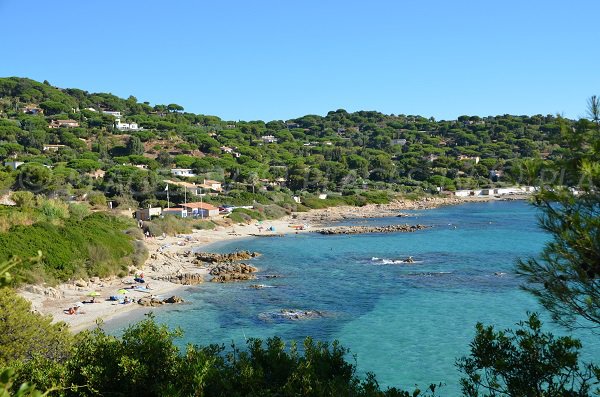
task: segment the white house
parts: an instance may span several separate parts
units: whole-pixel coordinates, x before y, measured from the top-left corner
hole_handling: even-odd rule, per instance
[[[129,123],[122,123],[120,119],[118,118],[117,117],[114,124],[115,128],[121,131],[134,131],[141,130],[144,128],[140,128],[137,123],[133,122]]]
[[[204,189],[209,189],[213,191],[220,192],[222,191],[222,186],[221,182],[213,180],[210,180],[204,179],[204,183],[198,186]]]
[[[58,128],[62,127],[73,128],[78,127],[80,126],[78,122],[74,120],[68,119],[70,120],[52,120],[49,125],[48,127],[51,128]]]
[[[407,140],[403,138],[399,138],[401,139],[391,139],[391,145],[398,145],[402,146],[406,144],[407,142]]]
[[[43,151],[56,152],[58,152],[61,148],[65,147],[65,145],[59,144],[46,144],[44,145],[43,146]]]
[[[192,169],[177,168],[173,168],[172,170],[171,168],[171,173],[176,176],[183,177],[195,177],[196,175],[193,171]]]
[[[279,140],[272,135],[265,135],[267,136],[262,136],[261,139],[263,142],[264,143],[275,143]]]
[[[24,164],[24,162],[20,161],[5,161],[3,165],[11,168],[14,170],[15,170],[20,166]]]
[[[121,116],[121,111],[114,111],[102,110],[102,113],[105,114],[113,116],[117,118],[123,117]]]

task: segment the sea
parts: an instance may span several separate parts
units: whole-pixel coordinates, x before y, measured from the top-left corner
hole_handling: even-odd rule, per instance
[[[549,237],[538,227],[536,209],[525,201],[499,201],[457,205],[428,210],[405,211],[409,216],[343,221],[340,225],[424,224],[431,228],[410,233],[345,235],[293,234],[280,238],[256,238],[217,243],[200,249],[215,252],[229,252],[237,250],[257,251],[263,255],[249,262],[260,269],[257,280],[230,284],[206,283],[186,289],[183,296],[187,303],[155,311],[156,320],[184,330],[180,344],[218,344],[243,346],[248,338],[266,338],[278,336],[289,342],[300,342],[307,336],[323,341],[338,341],[351,351],[347,359],[356,364],[359,377],[373,371],[382,387],[397,386],[408,390],[440,383],[444,385],[439,391],[444,396],[460,396],[459,380],[461,375],[455,365],[456,359],[469,354],[469,344],[473,339],[477,322],[503,329],[513,328],[531,312],[540,313],[547,329],[560,336],[570,333],[551,323],[548,316],[532,296],[521,289],[523,279],[514,272],[517,259],[538,255]],[[582,358],[590,362],[600,356],[600,338],[589,331],[578,331],[574,334],[584,343]],[[281,315],[282,310],[320,313],[303,320]],[[124,324],[118,321],[107,325],[114,332],[122,331]],[[263,284],[263,289],[251,288],[252,284]],[[414,263],[404,263],[411,256]]]

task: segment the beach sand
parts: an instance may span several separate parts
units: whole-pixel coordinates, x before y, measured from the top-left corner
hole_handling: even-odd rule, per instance
[[[195,230],[192,234],[174,237],[158,238],[151,238],[144,240],[149,252],[149,258],[141,269],[131,269],[136,273],[143,273],[145,279],[152,289],[148,292],[130,291],[126,295],[136,301],[140,298],[151,294],[163,299],[175,295],[187,286],[158,279],[179,273],[198,273],[207,281],[209,280],[208,269],[191,263],[192,257],[187,258],[178,254],[195,249],[202,250],[202,247],[216,242],[264,235],[285,234],[306,232],[318,227],[326,226],[333,221],[355,218],[369,218],[401,215],[403,210],[422,210],[470,202],[488,201],[488,198],[428,198],[416,201],[403,200],[384,205],[368,205],[361,208],[345,206],[293,214],[279,220],[264,221],[261,225],[264,229],[259,231],[257,224],[228,226],[220,226],[213,230]],[[120,289],[128,288],[134,277],[133,275],[123,278],[112,277],[105,279],[78,280],[52,287],[27,285],[18,292],[32,303],[32,310],[45,315],[51,315],[55,321],[65,321],[73,332],[93,328],[98,320],[107,321],[113,318],[123,316],[127,311],[149,309],[136,303],[124,304],[105,300],[112,295],[123,295],[116,292]],[[64,310],[84,301],[90,301],[90,292],[97,292],[96,303],[83,303],[77,313],[70,315]],[[297,230],[289,226],[309,224],[308,230]],[[274,232],[265,231],[269,226],[273,226]]]
[[[308,230],[294,230],[289,225],[298,223],[288,217],[280,220],[265,221],[260,225],[264,228],[261,232],[256,225],[238,225],[226,227],[221,226],[214,230],[198,230],[186,235],[151,238],[143,240],[149,252],[149,257],[143,267],[134,272],[144,274],[145,285],[149,285],[151,290],[147,292],[130,290],[135,274],[124,278],[113,277],[106,279],[93,278],[89,280],[76,280],[53,287],[27,285],[18,290],[19,294],[32,303],[32,310],[45,315],[51,315],[55,321],[65,321],[73,332],[93,328],[98,320],[107,321],[115,317],[120,317],[132,310],[150,309],[136,303],[138,299],[145,296],[154,295],[161,299],[169,298],[188,286],[161,280],[163,277],[180,273],[201,275],[207,282],[210,278],[207,268],[191,263],[192,257],[186,258],[180,254],[193,249],[202,250],[202,247],[216,242],[251,237],[258,235],[268,236],[289,233],[302,233]],[[114,295],[127,296],[136,301],[133,303],[126,304],[105,300]],[[81,305],[76,314],[68,314],[66,310],[77,305]],[[90,292],[98,293],[94,303],[81,303],[91,300]],[[116,293],[121,289],[127,289],[127,295]],[[275,228],[274,232],[263,230],[271,226]]]

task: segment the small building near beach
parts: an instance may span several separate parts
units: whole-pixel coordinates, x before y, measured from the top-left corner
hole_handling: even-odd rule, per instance
[[[163,208],[162,211],[162,215],[165,216],[170,215],[180,217],[186,217],[187,213],[187,210],[181,207],[176,207],[174,208]]]
[[[135,214],[136,220],[140,221],[148,221],[152,219],[154,217],[158,217],[162,215],[162,209],[159,207],[148,207],[150,208],[145,208],[136,210]]]
[[[219,209],[216,207],[210,204],[202,202],[194,202],[180,205],[187,211],[187,216],[207,218],[213,217],[219,215]]]

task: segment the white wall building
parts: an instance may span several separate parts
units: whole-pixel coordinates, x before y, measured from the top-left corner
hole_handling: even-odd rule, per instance
[[[133,122],[129,123],[122,123],[120,119],[118,118],[117,118],[114,125],[116,129],[117,129],[121,131],[134,131],[141,130],[144,128],[140,128],[137,123]]]
[[[102,113],[105,114],[113,116],[117,118],[123,117],[122,116],[120,111],[111,111],[103,110]]]
[[[171,168],[171,173],[176,176],[183,177],[195,177],[196,175],[193,171],[192,169],[174,168],[172,170]]]

